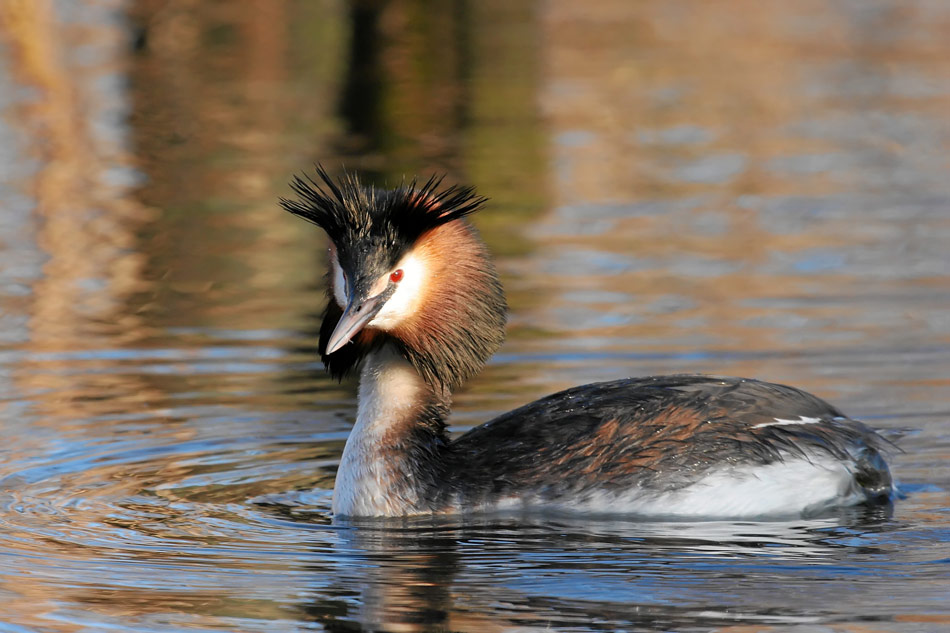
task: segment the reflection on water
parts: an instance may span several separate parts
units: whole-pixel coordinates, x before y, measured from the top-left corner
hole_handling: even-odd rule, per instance
[[[0,586],[2,631],[357,630],[753,630],[932,631],[950,624],[945,564],[950,558],[950,180],[946,179],[950,141],[950,11],[939,2],[742,2],[728,10],[698,2],[469,2],[256,0],[252,2],[0,0]],[[290,176],[316,161],[359,168],[377,183],[438,171],[478,186],[493,202],[476,222],[499,259],[513,312],[508,345],[458,399],[454,422],[459,430],[563,386],[617,376],[690,371],[756,376],[813,389],[899,439],[894,469],[908,495],[892,516],[859,513],[792,523],[657,524],[554,516],[469,518],[461,522],[331,523],[329,505],[334,472],[354,411],[354,387],[327,380],[315,356],[315,334],[323,297],[323,237],[275,208]]]
[[[744,622],[792,623],[815,622],[834,609],[839,596],[815,597],[809,604],[788,604],[787,595],[775,590],[811,592],[822,587],[828,589],[844,575],[853,575],[852,583],[873,594],[878,583],[862,580],[878,574],[891,575],[871,561],[885,553],[878,544],[894,527],[873,517],[863,517],[860,529],[849,528],[846,521],[778,523],[645,524],[564,519],[470,522],[462,529],[448,525],[381,526],[363,523],[341,534],[349,556],[359,557],[367,569],[360,572],[362,621],[373,624],[414,623],[443,624],[447,630],[489,630],[504,622],[509,626],[534,626],[553,621],[560,626],[612,630],[619,625],[665,630]],[[872,615],[874,602],[868,594],[864,616]],[[844,563],[841,550],[845,550],[852,563]],[[495,622],[481,615],[493,612]]]

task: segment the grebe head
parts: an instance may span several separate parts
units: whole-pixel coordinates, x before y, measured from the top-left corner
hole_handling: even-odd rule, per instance
[[[475,194],[473,189],[454,186],[439,190],[441,179],[433,177],[420,187],[415,181],[396,190],[384,190],[362,184],[354,174],[346,174],[336,182],[320,166],[316,171],[322,183],[296,177],[291,186],[300,198],[280,200],[284,209],[323,228],[330,240],[330,269],[328,275],[328,304],[321,329],[319,349],[327,369],[338,379],[357,366],[365,355],[386,344],[392,344],[432,387],[451,390],[479,370],[502,343],[507,310],[501,286],[486,248],[464,217],[480,208],[486,199]]]

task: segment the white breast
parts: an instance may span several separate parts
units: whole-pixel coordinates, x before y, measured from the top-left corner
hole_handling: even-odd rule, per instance
[[[387,347],[368,356],[361,374],[357,420],[345,445],[335,484],[332,507],[334,514],[350,516],[396,516],[410,513],[418,504],[418,498],[406,498],[413,493],[411,487],[401,486],[404,474],[400,467],[401,456],[394,455],[387,459],[385,441],[393,425],[414,414],[422,386],[421,379],[409,363]]]

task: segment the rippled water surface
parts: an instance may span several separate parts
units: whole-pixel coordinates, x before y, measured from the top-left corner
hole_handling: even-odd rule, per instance
[[[402,631],[937,631],[950,629],[950,33],[950,4],[936,0],[669,2],[422,2],[110,0],[0,1],[0,632],[397,630]],[[476,221],[499,260],[512,310],[508,342],[486,371],[457,396],[456,431],[564,386],[630,375],[688,372],[746,375],[802,386],[885,431],[898,446],[890,460],[907,496],[891,513],[857,511],[810,521],[674,524],[566,517],[484,518],[455,522],[333,523],[329,511],[334,472],[354,416],[355,385],[328,380],[315,355],[327,247],[320,232],[276,209],[289,177],[319,160],[333,172],[346,163],[380,184],[441,171],[449,182],[475,183],[493,201]]]

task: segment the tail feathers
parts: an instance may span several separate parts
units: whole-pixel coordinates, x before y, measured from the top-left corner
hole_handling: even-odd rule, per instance
[[[898,493],[889,469],[884,459],[876,449],[869,447],[863,447],[854,456],[855,460],[853,474],[855,484],[864,496],[867,503],[876,504],[884,504],[892,502]]]

